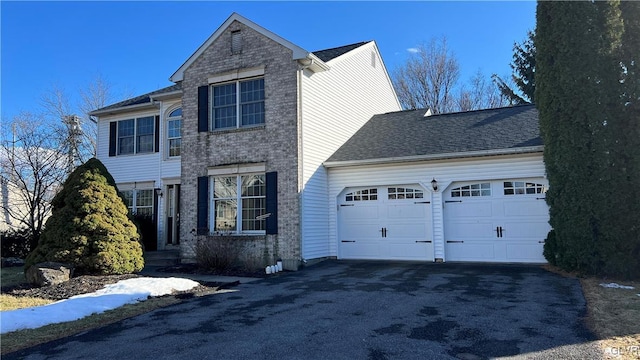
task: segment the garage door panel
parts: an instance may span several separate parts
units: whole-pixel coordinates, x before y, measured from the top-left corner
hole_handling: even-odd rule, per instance
[[[503,202],[503,212],[505,217],[540,216],[544,218],[548,217],[548,206],[544,200],[527,199],[520,201],[511,201]]]
[[[543,224],[544,219],[537,221],[512,221],[505,221],[502,226],[504,228],[503,232],[505,237],[511,240],[524,240],[522,241],[543,240],[546,238],[548,233],[551,228],[548,224]]]
[[[543,243],[511,243],[506,245],[507,255],[506,253],[508,259],[513,262],[529,262],[536,263],[545,262],[544,256],[542,255],[543,251]]]
[[[448,214],[459,219],[468,218],[472,218],[493,217],[492,201],[462,201],[458,202],[445,203],[445,208]]]
[[[494,244],[491,242],[477,242],[471,243],[467,242],[463,243],[451,243],[447,242],[445,246],[447,257],[451,261],[492,261],[495,257]]]
[[[426,213],[427,205],[421,204],[416,204],[412,203],[410,204],[402,204],[390,205],[384,208],[386,209],[388,219],[398,220],[403,221],[409,222],[414,221],[417,219],[421,220],[426,219]]]
[[[369,220],[378,219],[380,218],[380,215],[378,206],[373,206],[369,204],[365,205],[361,205],[357,206],[355,204],[352,206],[341,206],[340,210],[343,214],[346,221],[361,219]]]
[[[545,262],[542,252],[544,239],[550,229],[548,207],[544,199],[544,179],[534,179],[532,180],[496,180],[490,182],[490,192],[486,181],[482,183],[466,183],[454,184],[444,197],[445,204],[444,210],[445,260],[450,261],[522,262]]]
[[[356,196],[364,191],[355,189],[342,198],[338,208],[339,221],[340,257],[347,259],[388,259],[433,261],[434,256],[431,227],[431,204],[424,199],[424,195],[417,185],[408,187],[388,187],[368,188],[368,201],[355,201]]]
[[[358,240],[353,242],[341,242],[342,257],[350,259],[378,259],[381,252],[379,243],[370,241],[362,240]]]
[[[433,252],[433,243],[412,243],[391,241],[391,242],[386,243],[382,246],[382,250],[385,255],[385,258],[391,259],[424,260],[429,258]]]
[[[490,220],[476,221],[461,221],[454,224],[449,224],[445,227],[446,239],[449,240],[472,240],[479,237],[486,238],[491,237],[495,235],[495,227],[493,222]]]

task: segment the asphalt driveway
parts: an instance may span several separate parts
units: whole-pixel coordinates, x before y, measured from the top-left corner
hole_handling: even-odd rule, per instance
[[[4,356],[3,359],[256,359],[482,359],[488,358],[597,359],[602,357],[581,319],[585,314],[585,303],[578,281],[550,273],[534,266],[448,264],[430,264],[395,262],[326,261],[294,273],[282,273],[257,282],[239,285],[227,293],[205,296],[72,337]]]

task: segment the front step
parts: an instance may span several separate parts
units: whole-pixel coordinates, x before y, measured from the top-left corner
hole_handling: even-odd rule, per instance
[[[144,253],[145,266],[170,266],[180,264],[180,250],[160,250],[158,251],[148,251]]]

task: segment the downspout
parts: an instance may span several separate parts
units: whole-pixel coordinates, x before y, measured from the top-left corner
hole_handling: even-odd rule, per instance
[[[299,64],[297,74],[297,103],[298,125],[298,130],[299,134],[298,139],[299,142],[298,147],[299,148],[298,153],[300,166],[298,176],[299,202],[299,212],[300,220],[299,225],[300,243],[300,260],[304,265],[306,261],[303,256],[304,248],[303,224],[304,224],[303,218],[304,200],[303,190],[304,174],[304,157],[303,124],[302,80],[304,75],[304,70],[308,68],[313,64],[313,60],[308,59],[308,62]]]

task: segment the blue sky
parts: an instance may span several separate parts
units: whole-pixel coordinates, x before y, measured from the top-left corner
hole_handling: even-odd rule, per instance
[[[55,85],[65,90],[75,102],[78,89],[85,87],[99,74],[115,87],[116,92],[138,95],[172,84],[168,78],[234,11],[309,51],[319,50],[374,39],[390,72],[405,61],[410,49],[435,37],[446,36],[450,47],[459,60],[462,72],[461,80],[466,82],[478,69],[486,74],[509,75],[513,43],[524,41],[527,31],[535,27],[535,1],[480,1],[342,2],[288,2],[208,1],[186,2],[152,1],[130,2],[119,1],[101,2],[27,2],[0,1],[1,25],[1,116],[5,121],[23,111],[37,112],[40,96]]]

